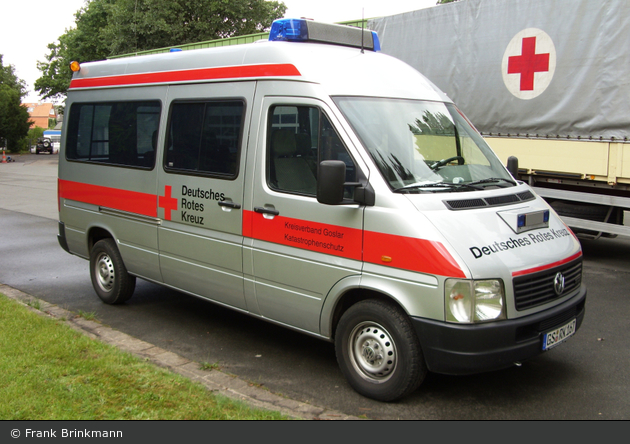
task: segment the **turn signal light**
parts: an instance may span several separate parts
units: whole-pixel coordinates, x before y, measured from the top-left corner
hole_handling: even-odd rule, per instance
[[[79,72],[80,70],[80,65],[78,61],[72,61],[70,65],[70,68],[72,72]]]

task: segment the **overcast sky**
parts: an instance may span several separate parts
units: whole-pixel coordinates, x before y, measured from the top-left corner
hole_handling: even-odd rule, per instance
[[[3,54],[3,65],[14,65],[18,77],[26,82],[29,93],[25,101],[36,101],[40,99],[33,89],[34,82],[41,74],[36,65],[37,61],[44,61],[48,52],[47,45],[55,41],[68,29],[74,27],[74,15],[84,4],[85,0],[28,0],[24,2],[13,0],[3,0],[0,9],[0,54]],[[305,17],[326,22],[336,22],[359,19],[363,16],[369,18],[392,15],[433,6],[437,0],[283,0],[287,8],[286,17]]]

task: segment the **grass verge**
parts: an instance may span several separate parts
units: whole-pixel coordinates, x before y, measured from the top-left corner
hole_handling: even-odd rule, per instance
[[[279,413],[253,409],[246,405],[212,393],[202,385],[143,361],[132,355],[78,333],[58,320],[44,317],[30,311],[16,302],[0,294],[0,400],[0,420],[261,420],[288,419]]]

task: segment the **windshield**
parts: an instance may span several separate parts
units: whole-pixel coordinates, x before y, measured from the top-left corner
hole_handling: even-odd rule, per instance
[[[335,97],[335,101],[378,166],[381,173],[394,191],[408,193],[480,190],[491,187],[505,187],[517,185],[482,138],[457,109],[454,105],[445,103],[398,99],[358,97]]]

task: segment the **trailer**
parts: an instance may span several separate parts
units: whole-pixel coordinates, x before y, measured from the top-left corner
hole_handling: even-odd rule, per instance
[[[466,0],[402,14],[368,20],[368,28],[377,31],[381,39],[383,52],[403,60],[421,72],[455,101],[484,137],[504,163],[511,157],[519,158],[517,178],[530,184],[538,195],[546,199],[567,224],[580,236],[594,238],[602,236],[630,235],[630,227],[624,225],[624,217],[630,208],[630,84],[630,3],[625,0]]]

